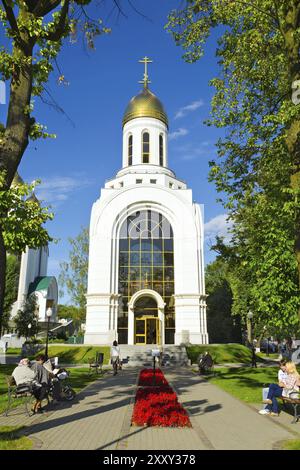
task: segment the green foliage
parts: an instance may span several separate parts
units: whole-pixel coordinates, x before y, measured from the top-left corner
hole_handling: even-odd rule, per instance
[[[71,299],[79,310],[76,317],[82,321],[85,317],[85,309],[86,301],[85,297],[87,290],[88,261],[89,243],[89,235],[88,228],[82,228],[82,229],[78,236],[73,239],[69,237],[69,242],[71,246],[71,250],[69,253],[69,262],[64,262],[60,264],[61,270],[59,277],[59,283],[68,293],[71,297]],[[75,311],[71,314],[75,316]]]
[[[27,246],[30,248],[35,248],[46,245],[51,239],[43,225],[48,220],[53,219],[53,214],[50,212],[48,207],[42,207],[39,202],[29,197],[32,193],[38,182],[31,184],[21,183],[17,185],[13,185],[9,190],[4,191],[0,191],[0,225],[2,228],[4,241],[6,249],[10,252],[17,253],[25,250]],[[4,174],[0,172],[0,188],[4,180]]]
[[[85,318],[85,310],[79,307],[72,306],[66,305],[58,304],[57,309],[57,314],[59,319],[70,319],[77,324],[84,322]]]
[[[2,322],[2,329],[7,329],[12,305],[17,299],[17,293],[19,276],[20,264],[18,257],[14,255],[10,254],[7,256],[6,273],[6,282],[4,304]]]
[[[227,272],[228,268],[225,262],[220,258],[206,266],[205,274],[207,299],[207,324],[210,342],[215,343],[241,342],[241,328],[239,318],[232,318],[232,308],[233,298],[231,288],[228,280],[228,276]]]
[[[33,336],[37,334],[39,331],[38,318],[36,300],[34,293],[27,299],[23,306],[22,310],[18,311],[14,319],[18,336],[23,336],[27,338],[30,333]],[[31,328],[29,330],[28,325],[31,324]]]
[[[172,33],[177,44],[183,46],[185,59],[190,62],[197,60],[203,55],[206,42],[213,29],[219,38],[216,52],[220,67],[220,75],[211,81],[215,94],[212,101],[212,117],[206,124],[226,129],[225,137],[217,141],[218,159],[211,162],[210,180],[215,182],[217,190],[223,194],[223,203],[233,223],[231,247],[223,247],[219,252],[230,265],[230,284],[233,295],[233,313],[245,316],[250,308],[255,313],[255,324],[281,330],[296,330],[299,325],[300,291],[300,174],[299,159],[300,137],[300,105],[292,101],[292,86],[300,77],[300,2],[292,0],[282,2],[275,0],[228,1],[224,0],[189,0],[184,9],[171,12],[167,26]]]

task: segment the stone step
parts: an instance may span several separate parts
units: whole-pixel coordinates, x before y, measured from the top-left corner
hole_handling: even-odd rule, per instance
[[[162,349],[162,357],[161,364],[167,366],[179,366],[190,365],[190,361],[187,356],[186,350],[184,346],[166,345],[163,348],[159,346],[153,345],[131,346],[133,345],[120,345],[121,355],[123,362],[124,367],[136,367],[141,366],[148,367],[153,365],[152,349]]]

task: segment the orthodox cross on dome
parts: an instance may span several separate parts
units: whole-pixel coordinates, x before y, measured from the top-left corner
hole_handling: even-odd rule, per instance
[[[147,71],[147,66],[148,64],[154,62],[151,60],[146,56],[142,59],[138,61],[141,63],[144,63],[145,68],[144,72],[144,76],[143,80],[142,80],[138,82],[143,84],[145,89],[148,88],[148,84],[152,82],[149,79],[149,77]]]

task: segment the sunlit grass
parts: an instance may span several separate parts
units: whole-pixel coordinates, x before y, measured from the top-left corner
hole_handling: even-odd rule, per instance
[[[294,440],[290,440],[285,442],[283,446],[283,449],[288,450],[300,450],[300,440],[298,439]]]
[[[267,386],[271,383],[277,382],[277,375],[278,369],[275,365],[274,367],[266,367],[252,368],[248,367],[230,368],[223,368],[215,370],[215,376],[207,376],[207,379],[211,382],[237,398],[248,403],[260,403],[262,400],[262,388]]]
[[[33,443],[28,437],[19,435],[19,432],[24,428],[21,426],[0,426],[0,450],[27,450],[32,449]]]

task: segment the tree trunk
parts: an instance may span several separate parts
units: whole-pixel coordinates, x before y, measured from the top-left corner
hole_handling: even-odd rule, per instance
[[[4,300],[5,291],[6,269],[6,250],[3,237],[2,228],[0,224],[0,334],[1,336],[2,328],[2,320],[3,316]]]
[[[27,147],[29,140],[29,134],[31,123],[29,108],[32,90],[32,82],[33,78],[32,71],[32,47],[29,38],[27,42],[28,46],[27,51],[22,50],[16,46],[14,46],[13,56],[18,58],[23,64],[15,70],[11,82],[9,103],[6,127],[3,135],[0,141],[0,170],[6,170],[6,182],[4,190],[9,188],[16,172],[21,159]]]

